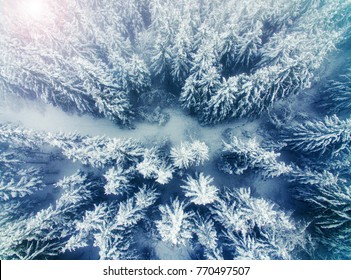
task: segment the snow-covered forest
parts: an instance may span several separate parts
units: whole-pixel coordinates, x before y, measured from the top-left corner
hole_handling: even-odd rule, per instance
[[[5,0],[0,0],[0,259],[347,259],[351,259],[351,2],[346,0]]]

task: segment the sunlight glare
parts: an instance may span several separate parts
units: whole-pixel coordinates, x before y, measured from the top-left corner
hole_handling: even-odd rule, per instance
[[[43,1],[44,0],[26,0],[21,3],[21,7],[20,7],[22,15],[33,19],[40,19],[43,15],[44,17],[45,9],[45,5]]]

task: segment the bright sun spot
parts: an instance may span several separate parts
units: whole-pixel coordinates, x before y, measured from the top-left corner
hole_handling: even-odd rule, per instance
[[[45,15],[45,4],[43,0],[26,0],[21,3],[20,9],[23,16],[32,18],[33,19],[38,20]]]

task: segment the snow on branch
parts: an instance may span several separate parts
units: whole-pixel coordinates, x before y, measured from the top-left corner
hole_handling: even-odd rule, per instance
[[[185,185],[181,186],[182,189],[184,189],[186,197],[189,197],[191,202],[197,205],[206,205],[212,203],[218,199],[218,195],[219,189],[214,185],[212,185],[213,179],[211,176],[205,176],[202,172],[194,178],[190,176],[187,176],[186,180],[184,180]]]
[[[311,120],[288,127],[285,130],[285,138],[284,140],[288,145],[293,150],[308,154],[315,153],[322,155],[330,152],[333,155],[337,155],[344,151],[348,152],[351,136],[351,119],[341,120],[335,115],[329,117],[325,117],[323,121],[315,120]]]
[[[283,162],[279,162],[277,158],[281,155],[272,151],[267,151],[260,146],[256,139],[239,140],[236,136],[232,136],[229,143],[225,142],[224,143],[222,155],[224,162],[221,167],[223,171],[230,174],[234,173],[239,175],[249,169],[258,169],[264,178],[269,178],[278,177],[291,171],[291,167]]]
[[[195,214],[192,212],[186,212],[185,209],[186,205],[177,198],[169,204],[165,205],[159,205],[159,210],[161,213],[161,220],[156,221],[156,226],[159,233],[163,241],[169,242],[175,246],[185,245],[188,240],[191,239],[193,226],[190,218]]]
[[[290,215],[281,210],[277,209],[276,205],[262,198],[253,198],[249,189],[241,188],[240,189],[225,192],[223,196],[211,209],[214,219],[223,225],[224,229],[223,234],[227,240],[226,245],[234,250],[233,255],[234,259],[293,259],[296,253],[305,249],[308,240],[305,234],[305,227],[297,223],[291,219]]]
[[[209,158],[209,149],[207,145],[203,142],[198,140],[191,142],[181,142],[180,146],[172,148],[170,156],[173,161],[173,165],[178,168],[182,169],[186,169],[194,165],[197,166],[204,164]]]

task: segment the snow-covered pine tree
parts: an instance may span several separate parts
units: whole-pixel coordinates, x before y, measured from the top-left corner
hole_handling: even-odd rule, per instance
[[[327,109],[329,113],[335,114],[342,113],[347,113],[351,108],[351,67],[348,67],[346,70],[333,79],[327,81],[327,83],[323,85],[320,91],[321,99],[321,105],[320,105],[322,109]],[[351,61],[347,63],[349,65]]]
[[[106,178],[106,183],[104,187],[106,196],[107,195],[111,194],[116,195],[121,195],[128,192],[128,191],[131,187],[131,185],[130,181],[132,177],[132,173],[131,170],[125,170],[120,166],[115,166],[117,167],[112,167],[104,174],[105,180]]]
[[[25,196],[30,195],[42,188],[43,188],[44,184],[43,184],[41,171],[32,167],[27,168],[23,169],[12,168],[5,171],[0,160],[0,200],[7,201],[16,198],[21,198]]]
[[[195,139],[192,143],[187,141],[181,143],[178,147],[173,147],[171,150],[170,156],[173,162],[174,167],[182,169],[186,169],[194,165],[197,166],[204,164],[209,158],[209,149],[207,145],[203,142]]]
[[[306,191],[307,192],[306,197],[308,197],[309,187],[317,185],[321,185],[330,186],[336,185],[340,182],[342,182],[342,180],[339,176],[332,173],[326,170],[320,172],[312,169],[308,167],[304,168],[296,167],[298,166],[294,166],[289,174],[288,179],[290,182],[294,182],[299,184],[305,186],[303,187],[298,189],[298,195],[300,198],[300,195],[305,196],[302,194]],[[306,188],[306,186],[310,186]]]
[[[351,242],[349,240],[350,234],[349,230],[351,222],[351,212],[349,206],[351,202],[351,188],[348,181],[333,174],[327,171],[321,172],[311,171],[307,170],[307,173],[293,175],[292,180],[295,197],[299,200],[307,203],[312,222],[314,238],[316,239],[317,245],[322,246],[316,253],[323,252],[324,257],[335,259],[346,259],[350,257]]]
[[[6,143],[13,147],[25,147],[30,148],[35,150],[40,148],[43,144],[44,141],[43,141],[39,135],[38,135],[33,131],[29,129],[26,129],[20,126],[11,124],[9,123],[1,123],[0,126],[0,143]]]
[[[278,177],[284,174],[288,174],[292,170],[291,166],[287,165],[283,162],[280,162],[276,159],[281,155],[272,151],[268,151],[262,148],[254,138],[246,141],[240,140],[235,136],[231,136],[229,143],[224,142],[222,154],[223,163],[221,163],[220,169],[226,173],[239,175],[249,169],[258,169],[263,177],[268,178]]]
[[[168,184],[172,179],[174,170],[172,166],[167,164],[168,163],[162,163],[160,167],[159,165],[159,168],[156,173],[156,182],[162,185]]]
[[[175,246],[179,246],[184,245],[192,238],[193,225],[191,219],[194,214],[193,212],[185,210],[186,206],[185,202],[180,202],[178,198],[175,198],[170,204],[158,206],[161,213],[161,220],[156,220],[156,226],[162,240],[170,243]]]
[[[45,8],[49,16],[41,21],[32,22],[34,28],[29,27],[28,22],[17,17],[19,13],[14,10],[20,3],[6,6],[1,25],[2,34],[0,62],[4,66],[0,74],[0,85],[5,92],[32,98],[36,98],[62,108],[67,111],[76,111],[82,113],[91,113],[95,115],[104,116],[120,124],[129,124],[131,120],[130,90],[138,92],[150,86],[149,73],[141,59],[130,54],[131,48],[125,37],[127,32],[121,13],[120,6],[104,1],[103,6],[96,7],[95,3],[91,2],[83,4],[79,0],[66,4],[59,2],[45,3]],[[55,18],[59,16],[66,19],[61,23],[63,28],[57,28]],[[21,32],[26,32],[27,36],[20,36]],[[15,15],[9,18],[8,14]],[[36,36],[40,33],[41,37]]]
[[[50,258],[59,254],[67,241],[67,239],[73,232],[73,226],[74,220],[80,216],[82,209],[93,198],[92,190],[94,187],[94,181],[81,171],[77,173],[58,182],[56,187],[61,190],[61,194],[55,204],[41,210],[29,217],[19,218],[15,220],[11,219],[3,225],[0,234],[0,251],[1,259],[39,259]]]
[[[133,259],[137,257],[137,253],[132,250],[131,246],[135,241],[133,238],[133,231],[141,220],[145,218],[147,209],[154,204],[158,197],[158,193],[153,189],[148,188],[144,186],[130,198],[117,204],[112,203],[110,204],[103,203],[95,206],[93,210],[86,211],[82,220],[77,220],[75,226],[75,232],[64,247],[62,251],[73,251],[79,248],[85,247],[92,244],[99,249],[99,253],[100,259]]]
[[[253,73],[242,73],[237,76],[233,76],[220,83],[216,90],[212,91],[210,96],[204,102],[206,109],[199,112],[204,114],[203,118],[210,123],[214,123],[227,118],[239,118],[248,116],[256,117],[269,108],[278,100],[292,94],[297,93],[301,90],[310,87],[314,73],[321,65],[327,55],[334,49],[336,44],[344,40],[345,36],[345,25],[341,24],[343,16],[341,15],[339,21],[334,23],[332,27],[325,23],[332,21],[320,15],[341,13],[341,9],[347,9],[350,5],[341,1],[338,7],[333,4],[328,3],[317,9],[308,10],[295,24],[303,29],[292,32],[287,32],[284,28],[270,39],[260,50],[259,55],[256,46],[252,52],[262,57]],[[303,31],[307,23],[315,27],[315,33],[308,35]],[[225,104],[228,100],[229,104]]]
[[[192,110],[198,114],[205,106],[207,101],[213,93],[217,91],[221,82],[221,77],[218,62],[218,56],[216,52],[215,42],[211,42],[203,45],[194,55],[193,62],[193,66],[190,71],[190,74],[186,80],[180,96],[180,101],[183,108]]]
[[[234,259],[297,259],[299,250],[304,250],[308,240],[305,235],[305,228],[297,223],[287,214],[281,210],[276,209],[276,205],[261,198],[253,198],[249,189],[242,188],[234,191],[227,191],[223,194],[222,198],[215,203],[211,210],[214,219],[224,227],[224,237],[227,241],[225,243],[232,253]]]
[[[200,215],[197,215],[195,222],[196,227],[194,231],[198,238],[198,241],[204,249],[204,257],[209,260],[223,260],[223,254],[222,249],[219,244],[219,240],[218,236],[213,220],[210,218],[203,219]]]
[[[127,87],[128,91],[133,92],[137,94],[139,94],[149,89],[151,85],[150,74],[150,73],[144,61],[139,57],[138,57],[135,53],[127,63],[125,69],[126,67],[127,77]]]
[[[145,179],[153,178],[158,183],[162,185],[167,184],[173,177],[173,170],[172,166],[168,164],[164,159],[162,159],[155,148],[150,149],[145,149],[143,156],[143,160],[136,165],[136,170],[143,175]]]
[[[18,126],[2,125],[0,129],[4,133],[0,135],[0,141],[24,145],[32,145],[46,144],[60,149],[66,157],[75,161],[79,161],[84,164],[99,168],[114,164],[117,162],[120,164],[131,163],[137,163],[144,152],[144,148],[137,142],[131,139],[124,139],[110,138],[103,136],[97,136],[93,137],[87,136],[82,136],[76,133],[45,133],[38,131],[29,130]]]
[[[150,67],[152,72],[155,77],[159,78],[162,83],[167,82],[170,76],[171,69],[172,59],[171,47],[170,47],[168,42],[167,41],[168,37],[164,38],[159,37],[156,39],[156,43],[151,57],[151,65]]]
[[[107,1],[111,7],[113,12],[118,13],[124,26],[126,32],[131,41],[134,41],[138,33],[142,32],[146,27],[148,23],[145,17],[145,13],[147,13],[150,2],[149,0],[132,0],[127,2],[121,1]],[[104,7],[103,4],[98,5]]]
[[[202,172],[194,178],[188,175],[185,181],[182,181],[186,184],[180,187],[185,190],[185,196],[190,198],[190,202],[191,202],[197,205],[205,205],[213,203],[218,199],[218,188],[214,185],[212,185],[213,179],[211,176],[205,176]]]
[[[239,92],[240,88],[240,82],[243,76],[239,75],[235,76],[223,80],[222,85],[218,90],[218,91],[213,94],[207,104],[207,106],[204,111],[205,113],[205,118],[206,122],[211,123],[218,123],[224,121],[229,115],[233,113],[233,109],[237,101],[237,96],[235,93]]]
[[[258,20],[250,24],[253,24],[246,29],[248,30],[241,30],[241,34],[238,39],[237,43],[237,47],[235,59],[235,64],[240,64],[247,67],[253,63],[260,55],[260,48],[262,44],[263,30],[263,23]]]
[[[180,89],[184,84],[184,80],[188,77],[192,64],[192,60],[191,56],[192,52],[192,43],[190,39],[190,34],[189,27],[185,26],[183,23],[180,27],[179,31],[176,35],[175,39],[175,43],[172,50],[173,58],[172,56],[171,70],[171,74],[174,82]]]
[[[155,177],[156,172],[157,173],[159,166],[161,166],[162,162],[157,153],[157,149],[145,149],[145,151],[143,155],[143,160],[137,164],[136,169],[139,173],[143,175],[143,177],[147,179]]]
[[[23,129],[18,126],[7,124],[0,124],[0,200],[4,202],[5,201],[17,200],[23,197],[28,196],[43,188],[45,185],[43,181],[44,172],[42,167],[48,163],[50,155],[45,153],[41,150],[43,143],[40,138],[35,135],[35,133],[29,130]]]
[[[159,33],[168,32],[169,30],[165,31],[170,23],[169,21],[172,20],[171,12],[175,17],[177,14],[175,10],[175,5],[178,4],[168,0],[161,1],[159,0],[150,0],[150,5],[149,3],[150,8],[151,26],[152,29]]]
[[[131,139],[124,139],[110,138],[102,136],[97,136],[93,137],[87,136],[83,136],[76,134],[64,134],[66,133],[54,134],[50,133],[44,138],[49,144],[62,150],[63,154],[74,161],[79,161],[85,165],[90,165],[97,168],[100,168],[113,165],[117,163],[121,165],[128,163],[137,163],[142,155],[143,155],[144,149],[139,143]]]
[[[314,153],[322,155],[325,154],[337,155],[344,151],[348,152],[351,138],[351,119],[341,120],[335,115],[325,117],[323,121],[317,120],[309,120],[303,123],[299,123],[286,128],[284,134],[284,140],[292,150],[302,152],[308,154]]]
[[[220,61],[223,66],[224,72],[229,72],[235,65],[235,58],[236,58],[238,39],[239,41],[238,35],[239,31],[238,30],[238,25],[234,23],[229,23],[226,27],[224,31],[220,35],[219,51]]]

